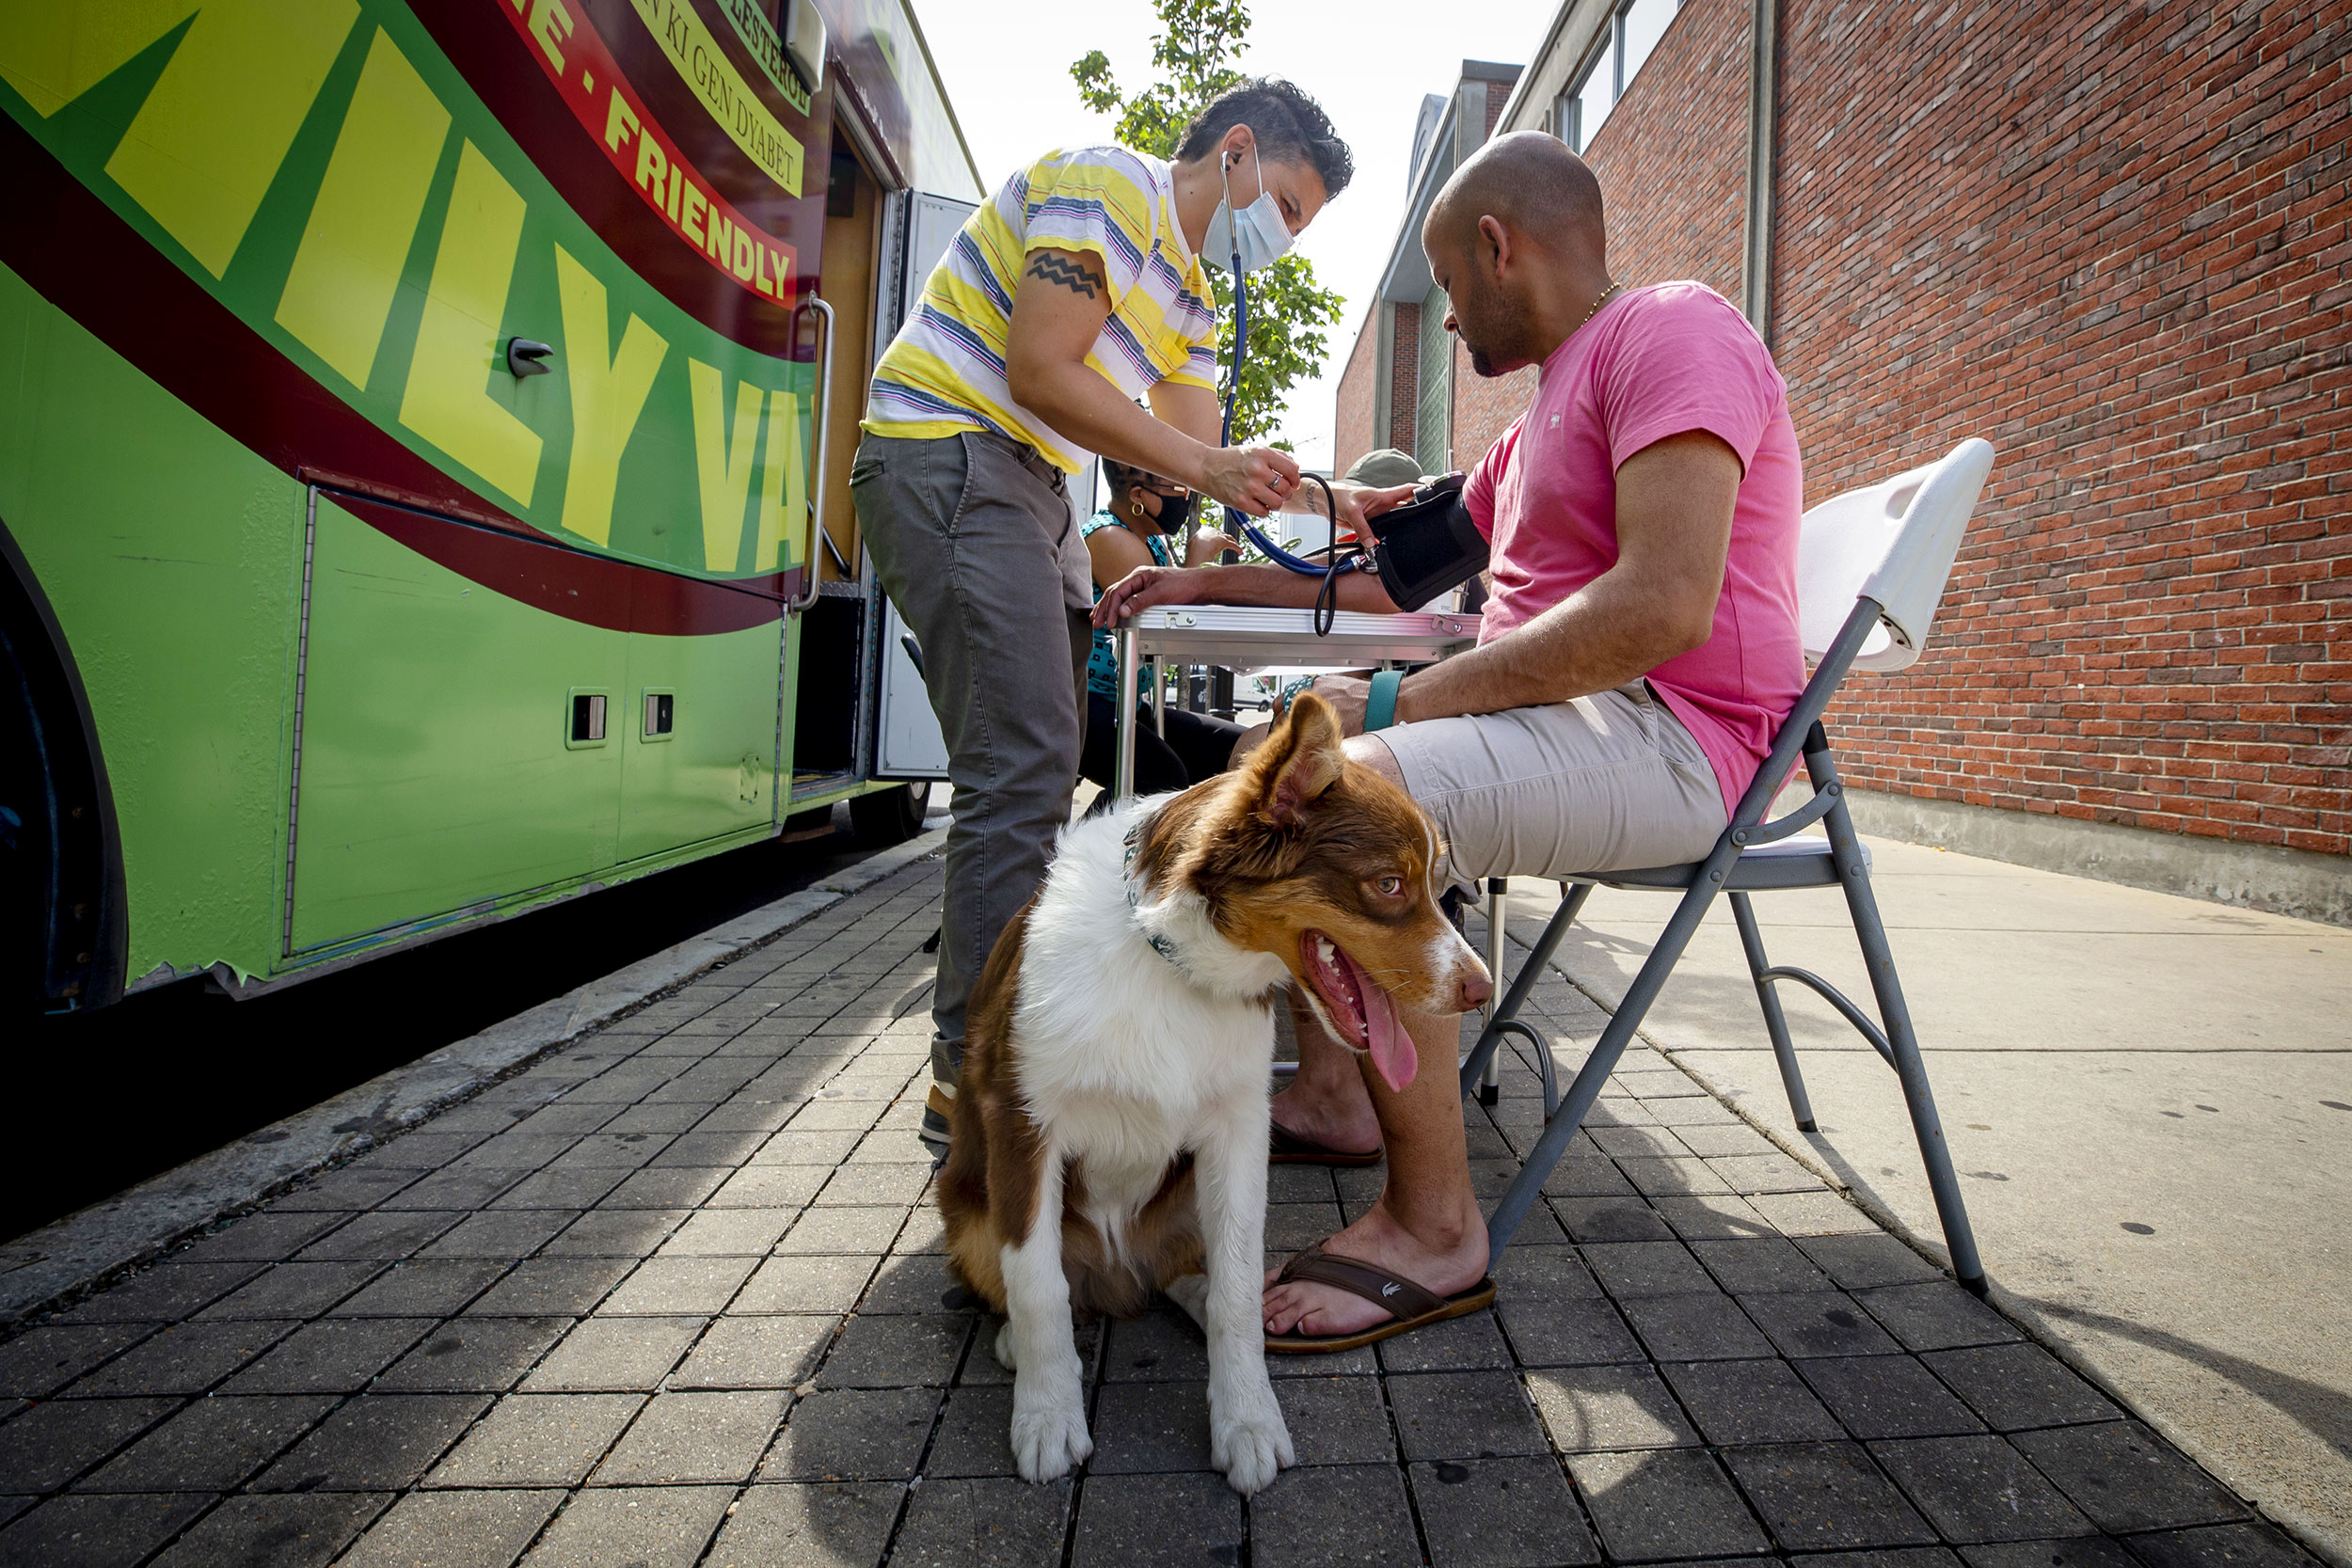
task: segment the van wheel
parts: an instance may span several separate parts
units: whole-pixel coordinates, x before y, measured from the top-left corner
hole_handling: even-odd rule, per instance
[[[931,785],[927,780],[854,797],[849,803],[852,828],[858,843],[870,847],[882,847],[904,842],[919,833],[928,808]]]

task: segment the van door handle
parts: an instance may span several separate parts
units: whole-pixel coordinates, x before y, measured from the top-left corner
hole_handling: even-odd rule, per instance
[[[828,466],[828,437],[833,387],[835,317],[831,304],[812,293],[793,310],[796,325],[800,309],[814,308],[824,319],[819,389],[815,420],[811,422],[816,449],[809,519],[812,546],[820,538],[839,557],[823,527],[823,511]],[[818,595],[818,555],[812,546],[803,564],[804,579],[802,593],[788,603],[787,614],[805,612]]]

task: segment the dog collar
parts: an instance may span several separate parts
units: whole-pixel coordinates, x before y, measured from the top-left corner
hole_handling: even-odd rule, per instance
[[[1184,967],[1175,945],[1168,938],[1143,926],[1139,911],[1140,889],[1133,872],[1142,821],[1138,821],[1125,835],[1122,867],[1127,901],[1138,931],[1160,957],[1180,969]]]

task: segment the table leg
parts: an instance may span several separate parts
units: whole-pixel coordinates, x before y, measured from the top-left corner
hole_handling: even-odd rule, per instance
[[[1487,925],[1486,962],[1495,990],[1483,1010],[1490,1020],[1502,993],[1506,947],[1508,883],[1505,878],[1488,878],[1486,887]],[[1482,1103],[1490,1106],[1498,1104],[1502,1050],[1498,1048],[1488,1059],[1481,1084],[1479,1097]]]
[[[1114,776],[1114,803],[1122,803],[1134,797],[1135,748],[1134,720],[1138,701],[1138,667],[1137,634],[1132,626],[1120,627],[1114,635],[1119,667],[1119,695],[1115,705],[1117,732],[1116,759]]]

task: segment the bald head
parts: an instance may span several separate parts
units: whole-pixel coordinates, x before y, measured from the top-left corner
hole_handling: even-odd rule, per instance
[[[1542,132],[1525,131],[1493,138],[1456,169],[1437,198],[1424,224],[1423,239],[1452,248],[1469,245],[1483,217],[1492,217],[1540,250],[1565,256],[1588,249],[1597,257],[1605,248],[1603,205],[1599,184],[1587,166],[1560,140]]]
[[[1441,189],[1424,223],[1422,239],[1433,279],[1448,295],[1447,327],[1457,333],[1477,373],[1495,376],[1543,360],[1592,312],[1593,303],[1609,286],[1601,192],[1590,169],[1560,141],[1543,133],[1525,132],[1494,138],[1464,163]]]

